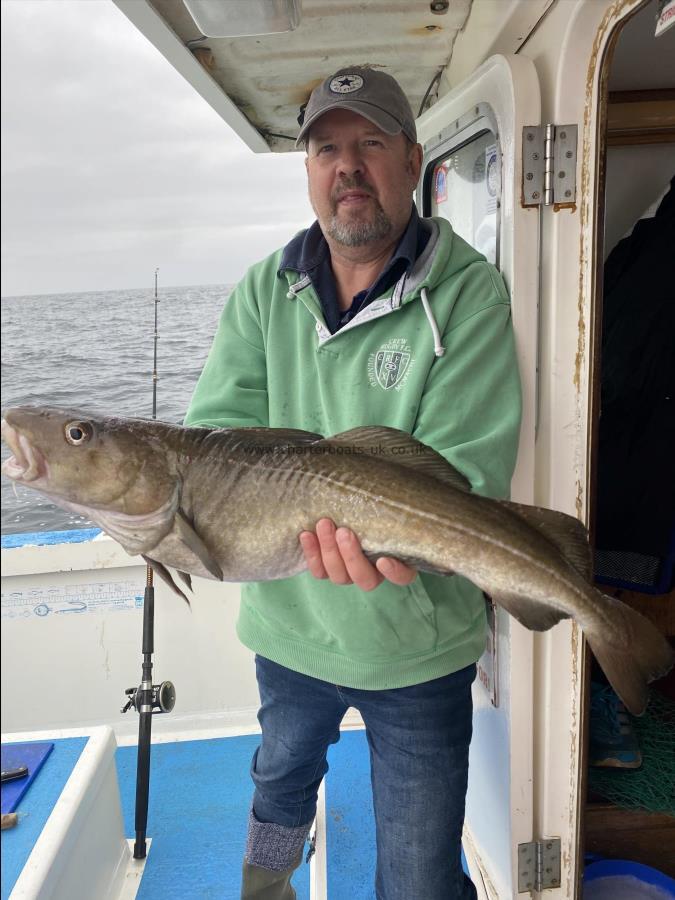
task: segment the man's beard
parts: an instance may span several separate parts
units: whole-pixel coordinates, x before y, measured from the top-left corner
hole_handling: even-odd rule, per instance
[[[326,225],[325,231],[332,239],[346,247],[356,247],[380,240],[389,236],[393,229],[393,224],[374,195],[373,189],[360,178],[345,178],[342,182],[340,190],[332,200],[332,214]],[[344,221],[338,217],[338,209],[339,199],[346,191],[359,189],[365,191],[370,196],[375,207],[375,214],[373,220],[365,221],[357,219]]]
[[[326,233],[338,243],[348,247],[357,247],[386,238],[391,233],[393,225],[378,202],[374,200],[376,207],[374,220],[366,221],[342,221],[335,212],[327,224]]]

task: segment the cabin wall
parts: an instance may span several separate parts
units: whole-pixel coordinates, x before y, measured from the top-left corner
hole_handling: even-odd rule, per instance
[[[590,525],[593,496],[592,472],[594,401],[594,378],[599,363],[597,335],[600,276],[605,255],[659,195],[675,172],[675,152],[672,144],[610,147],[604,159],[604,135],[606,91],[665,87],[659,83],[605,81],[604,65],[611,53],[617,27],[639,9],[650,48],[654,45],[655,5],[626,0],[603,3],[581,0],[575,3],[557,2],[521,51],[534,61],[539,75],[542,100],[542,122],[579,124],[576,203],[569,207],[548,207],[542,211],[541,250],[539,425],[536,444],[535,482],[538,503],[572,513]],[[583,838],[586,817],[587,661],[581,633],[575,626],[558,626],[553,631],[535,638],[535,796],[534,835],[539,838],[563,834],[563,877],[560,896],[579,896],[584,849]],[[626,54],[636,67],[656,69],[655,56],[668,53],[672,33],[649,52]],[[606,241],[604,249],[602,239],[603,206]],[[602,191],[605,164],[607,191]]]
[[[597,260],[596,231],[599,212],[598,186],[601,168],[598,130],[602,112],[601,69],[603,57],[617,23],[639,5],[638,0],[569,0],[560,0],[550,6],[518,54],[532,60],[538,73],[543,123],[578,125],[576,203],[541,209],[538,401],[534,467],[534,501],[543,506],[564,511],[588,523],[590,476],[590,432],[592,357]],[[533,838],[561,837],[562,887],[546,892],[546,897],[577,897],[583,862],[580,825],[583,817],[582,785],[585,702],[585,651],[580,628],[567,621],[534,638]]]
[[[602,262],[596,238],[602,200],[598,193],[602,168],[600,131],[603,113],[602,63],[616,25],[639,6],[639,0],[559,0],[550,4],[506,3],[512,19],[501,22],[493,41],[485,41],[483,12],[488,8],[475,3],[468,24],[457,40],[447,80],[455,89],[422,118],[438,125],[438,132],[448,124],[438,120],[445,101],[464,89],[457,83],[483,61],[483,54],[513,54],[534,64],[541,98],[541,123],[578,125],[575,203],[520,211],[540,218],[539,237],[521,243],[518,260],[539,269],[539,309],[529,311],[531,319],[516,321],[524,301],[505,271],[512,294],[517,341],[531,327],[538,327],[535,446],[516,486],[530,482],[531,502],[568,513],[588,523],[590,487],[590,437],[594,323],[598,267]],[[547,898],[576,898],[584,858],[581,842],[584,721],[585,649],[580,628],[567,621],[546,633],[532,636],[532,652],[519,658],[510,632],[510,671],[498,710],[476,709],[476,723],[484,717],[496,726],[514,695],[520,704],[525,695],[533,720],[529,729],[509,718],[505,729],[494,735],[492,755],[487,757],[488,771],[504,771],[503,748],[507,745],[510,794],[484,791],[479,805],[469,803],[467,821],[488,876],[484,885],[488,896],[502,896],[509,856],[512,862],[510,884],[517,883],[517,842],[557,836],[561,840],[562,886],[546,893]],[[504,172],[519,153],[520,134],[509,137],[498,122]],[[491,820],[501,827],[503,809],[511,809],[510,828],[502,828],[501,839],[486,833],[484,809],[491,804],[497,811]],[[503,221],[502,244],[514,224],[506,216]],[[477,781],[489,785],[494,779],[478,776]]]
[[[519,52],[529,35],[556,0],[481,0],[473,0],[468,20],[456,39],[453,48],[452,56],[445,72],[444,81],[448,89],[459,84],[469,77],[480,64],[494,54],[511,54]]]
[[[532,502],[535,418],[538,210],[520,207],[520,132],[525,125],[539,119],[539,93],[533,64],[511,54],[494,56],[420,118],[417,131],[426,152],[422,210],[448,218],[457,232],[498,264],[512,297],[512,308],[523,391],[523,414],[517,470],[512,481],[512,496],[522,502]],[[488,654],[479,661],[479,677],[474,686],[474,734],[470,755],[466,818],[467,853],[481,869],[482,878],[500,897],[510,896],[514,882],[514,845],[531,840],[531,690],[532,634],[499,609]],[[490,169],[500,152],[499,213],[490,193]],[[447,180],[439,191],[438,175],[445,171]]]
[[[141,679],[142,600],[147,571],[141,560],[130,558],[115,542],[106,537],[85,543],[6,549],[2,551],[2,733],[55,729],[79,729],[109,723],[122,741],[136,736],[139,722],[134,711],[121,715],[125,689],[138,685]],[[239,586],[195,578],[190,608],[161,581],[155,587],[154,684],[168,679],[175,683],[177,701],[172,714],[154,716],[153,737],[170,732],[187,732],[208,727],[212,736],[235,727],[238,732],[256,730],[257,692],[252,654],[236,639],[235,624],[238,610]]]

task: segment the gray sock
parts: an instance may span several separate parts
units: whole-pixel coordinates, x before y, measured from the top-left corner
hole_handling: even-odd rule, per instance
[[[295,827],[285,826],[273,823],[263,823],[259,821],[251,809],[249,820],[245,859],[249,864],[276,871],[284,871],[296,863],[311,827],[311,823]]]

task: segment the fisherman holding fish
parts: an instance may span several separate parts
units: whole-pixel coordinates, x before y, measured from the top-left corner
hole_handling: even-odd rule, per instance
[[[140,554],[183,599],[170,568],[190,587],[192,575],[244,584],[237,630],[242,641],[256,653],[262,740],[251,765],[255,786],[243,872],[243,898],[292,900],[291,875],[301,860],[330,743],[339,740],[339,725],[349,705],[361,712],[369,742],[377,843],[376,893],[380,900],[474,898],[476,890],[461,869],[460,848],[471,726],[471,684],[485,641],[484,592],[527,628],[543,632],[570,616],[581,627],[595,658],[628,711],[639,716],[647,707],[649,682],[666,674],[675,662],[673,647],[649,620],[592,585],[591,549],[583,523],[562,512],[505,501],[516,452],[521,402],[507,295],[497,272],[441,219],[419,219],[411,200],[422,162],[412,114],[398,84],[383,72],[350,68],[330,77],[310,96],[298,141],[306,146],[310,195],[318,221],[276,254],[251,269],[229,299],[184,427],[151,420],[91,416],[87,412],[26,406],[5,410],[1,435],[12,451],[1,473],[98,525],[134,556]]]
[[[318,220],[277,253],[252,268],[230,296],[186,419],[186,425],[292,427],[330,435],[359,425],[387,425],[406,431],[440,453],[469,479],[475,493],[506,498],[516,457],[520,417],[520,392],[508,295],[498,272],[442,219],[420,219],[412,200],[423,162],[412,109],[394,78],[376,69],[349,67],[330,76],[313,91],[301,115],[297,146],[305,146],[309,196]],[[309,571],[290,579],[244,585],[238,630],[242,642],[256,653],[262,739],[251,768],[255,789],[250,815],[242,892],[244,898],[293,898],[290,876],[299,863],[315,812],[318,786],[327,770],[327,746],[339,739],[339,723],[350,705],[362,715],[370,748],[377,841],[376,894],[382,900],[467,900],[477,895],[461,867],[460,852],[472,717],[471,685],[486,638],[485,600],[480,590],[463,578],[422,574],[392,557],[370,561],[361,550],[358,535],[324,518],[299,536]]]

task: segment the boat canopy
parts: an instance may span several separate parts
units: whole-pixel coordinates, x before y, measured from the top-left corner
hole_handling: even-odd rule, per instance
[[[482,0],[296,0],[297,27],[280,33],[217,37],[204,36],[189,9],[199,5],[195,0],[115,0],[116,4],[255,152],[294,151],[300,107],[306,102],[312,89],[331,73],[343,67],[366,65],[384,70],[398,78],[416,115],[439,99],[451,86],[447,77],[456,42],[471,16],[481,20],[481,33],[485,35],[485,51],[489,50],[489,40],[507,29],[512,31],[510,52],[515,52],[551,0]],[[255,0],[254,6],[272,11],[285,6],[283,0]],[[234,10],[239,1],[199,0],[206,9],[210,3]],[[521,17],[513,29],[514,13],[521,9]]]

